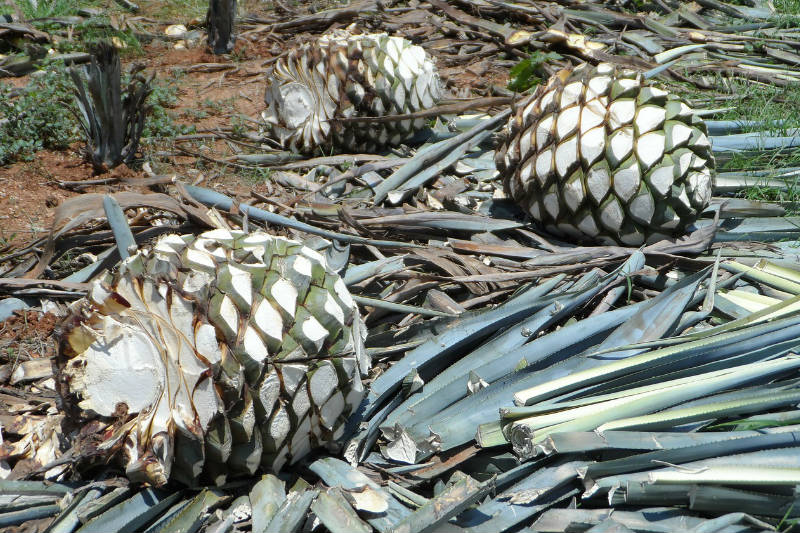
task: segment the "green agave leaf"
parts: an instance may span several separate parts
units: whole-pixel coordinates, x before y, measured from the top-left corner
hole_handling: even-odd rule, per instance
[[[116,531],[120,533],[134,533],[141,530],[148,523],[176,502],[182,495],[183,491],[177,491],[170,494],[150,488],[145,488],[130,498],[97,516],[78,529],[78,533],[102,533],[110,531]]]

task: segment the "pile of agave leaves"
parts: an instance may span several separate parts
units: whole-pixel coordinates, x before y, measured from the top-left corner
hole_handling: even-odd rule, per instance
[[[735,199],[735,192],[756,182],[779,188],[791,187],[795,169],[719,174],[709,212],[685,238],[640,248],[577,246],[551,239],[525,223],[521,213],[498,193],[491,141],[472,142],[503,121],[475,116],[452,117],[432,128],[423,144],[406,153],[327,157],[283,163],[273,170],[275,197],[247,203],[167,175],[149,178],[166,192],[81,195],[60,205],[51,236],[0,257],[0,292],[56,312],[85,293],[89,280],[159,234],[196,233],[211,228],[261,228],[298,238],[327,256],[359,303],[369,329],[367,344],[374,366],[363,407],[353,418],[340,455],[321,451],[278,475],[232,480],[225,486],[156,489],[131,483],[114,467],[81,471],[79,449],[22,472],[0,462],[0,528],[57,532],[130,531],[163,532],[426,531],[759,532],[791,529],[800,512],[800,409],[800,356],[800,269],[794,243],[800,232],[800,220],[783,216],[783,207]],[[460,2],[462,8],[480,7],[485,19],[475,18],[451,4],[430,0],[444,31],[462,31],[490,51],[523,41],[561,52],[562,59],[621,60],[646,69],[659,68],[667,79],[688,79],[703,87],[714,68],[758,82],[787,83],[800,78],[792,48],[800,44],[778,29],[759,60],[736,48],[753,31],[770,31],[770,24],[755,22],[764,8],[705,1],[683,7],[640,16],[591,4]],[[9,384],[0,391],[2,432],[9,434],[58,410],[51,373],[36,359],[14,364]],[[722,161],[735,150],[786,150],[795,144],[793,135],[741,133],[742,123],[710,120],[714,151]],[[596,24],[616,30],[640,56],[614,56],[611,46],[578,33]],[[305,16],[300,27],[358,18],[351,7]],[[372,13],[402,35],[404,13]],[[293,31],[298,23],[264,21],[274,32]],[[64,259],[85,253],[97,258],[86,267]],[[492,22],[491,16],[511,19],[512,26]],[[9,298],[0,302],[2,309],[21,304]],[[281,154],[265,154],[261,160],[281,160]],[[725,26],[732,16],[749,21]]]

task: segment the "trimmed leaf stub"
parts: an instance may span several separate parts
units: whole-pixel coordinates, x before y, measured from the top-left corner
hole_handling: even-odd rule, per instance
[[[652,86],[637,72],[602,63],[594,67],[586,64],[558,72],[532,95],[518,104],[504,131],[504,138],[497,150],[496,162],[508,194],[550,233],[567,238],[633,246],[683,234],[710,202],[714,162],[706,127],[701,118],[677,96]]]
[[[251,474],[260,469],[275,471],[341,436],[344,422],[363,397],[362,377],[370,365],[363,344],[365,332],[358,310],[341,278],[326,265],[325,257],[298,242],[262,233],[215,230],[196,236],[165,235],[155,246],[124,261],[116,274],[94,282],[87,298],[76,305],[64,341],[61,373],[71,400],[87,418],[111,422],[101,447],[109,454],[119,454],[130,478],[161,485],[172,479],[189,484],[199,479],[222,484],[228,475]]]
[[[266,109],[261,115],[270,133],[288,149],[299,152],[336,149],[357,152],[371,152],[388,145],[396,145],[407,140],[426,125],[427,119],[421,118],[375,123],[341,123],[338,118],[381,117],[407,114],[433,108],[441,97],[439,76],[432,60],[423,49],[400,37],[390,36],[384,33],[357,35],[345,30],[337,30],[290,52],[288,56],[279,60],[268,75],[265,97]]]

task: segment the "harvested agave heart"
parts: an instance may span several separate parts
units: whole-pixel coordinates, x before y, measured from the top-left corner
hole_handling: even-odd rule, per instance
[[[327,267],[323,256],[298,242],[262,233],[215,230],[198,235],[165,235],[148,251],[142,251],[124,261],[116,273],[93,283],[86,299],[76,305],[62,341],[59,382],[68,405],[77,406],[84,421],[99,420],[111,423],[105,441],[99,443],[99,452],[120,457],[129,477],[159,486],[173,480],[192,485],[199,480],[220,484],[230,475],[254,473],[258,468],[275,471],[341,436],[346,418],[363,396],[361,377],[370,366],[362,343],[365,333],[358,310],[341,278]]]
[[[550,233],[575,239],[615,244],[636,245],[682,234],[708,204],[711,196],[714,161],[705,124],[679,97],[652,86],[637,72],[605,64],[594,66],[583,64],[573,69],[561,70],[519,105],[505,128],[504,138],[496,154],[496,163],[507,193]]]
[[[261,114],[270,133],[289,149],[299,152],[328,151],[332,148],[345,151],[371,152],[388,145],[396,145],[407,140],[426,124],[426,119],[422,118],[375,123],[341,123],[334,119],[356,117],[380,117],[406,114],[432,108],[441,96],[439,77],[433,62],[423,49],[402,38],[384,34],[353,34],[346,30],[338,30],[291,51],[288,56],[277,61],[267,78],[265,100],[267,107]]]

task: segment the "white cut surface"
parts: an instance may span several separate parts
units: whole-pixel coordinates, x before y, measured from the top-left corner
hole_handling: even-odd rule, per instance
[[[582,203],[585,196],[582,182],[580,176],[576,175],[567,181],[563,191],[565,202],[572,212],[576,212]]]
[[[301,386],[296,392],[292,401],[292,410],[298,420],[305,415],[309,410],[311,406],[311,401],[305,386]]]
[[[666,114],[665,110],[662,106],[646,105],[639,108],[636,114],[635,123],[639,136],[659,128],[664,124]]]
[[[588,85],[589,90],[596,95],[600,95],[603,96],[607,94],[612,82],[612,78],[608,76],[595,76],[589,80]],[[598,73],[602,73],[600,69],[598,67]]]
[[[535,220],[542,221],[542,209],[539,201],[537,198],[533,198],[530,203],[529,210],[531,217]]]
[[[609,126],[613,129],[617,129],[632,122],[634,118],[636,109],[635,101],[631,99],[622,99],[613,102],[609,107],[608,120]]]
[[[309,416],[303,417],[290,441],[289,446],[292,455],[296,458],[300,454],[304,454],[310,451],[310,435],[312,424]]]
[[[638,190],[641,182],[639,166],[634,159],[632,163],[622,167],[614,174],[613,182],[615,191],[620,198],[627,204]]]
[[[192,396],[192,402],[198,418],[198,423],[205,432],[211,420],[220,410],[222,403],[216,391],[211,376],[208,376],[197,384]]]
[[[559,214],[560,210],[559,205],[559,200],[557,194],[554,189],[552,189],[546,193],[543,199],[543,203],[546,210],[550,215],[555,220]]]
[[[177,253],[178,254],[182,252],[187,246],[186,242],[180,235],[174,234],[169,234],[159,239],[154,250],[157,252],[164,253],[169,255]]]
[[[661,132],[651,132],[643,135],[637,139],[636,155],[640,162],[644,165],[645,169],[648,169],[663,159],[665,146],[665,135]]]
[[[293,258],[292,265],[292,269],[296,272],[303,276],[308,277],[312,276],[312,264],[310,260],[302,255],[298,255]]]
[[[553,150],[552,148],[542,152],[537,156],[535,165],[536,175],[538,180],[543,187],[546,182],[553,167]]]
[[[595,202],[599,204],[609,191],[611,184],[611,178],[607,168],[605,165],[595,165],[587,172],[586,181],[588,190]]]
[[[283,383],[283,389],[289,392],[296,391],[299,387],[301,382],[304,378],[308,369],[306,365],[299,363],[284,363],[279,365]]]
[[[202,236],[203,238],[215,241],[215,242],[228,248],[233,248],[234,237],[230,230],[222,228],[217,228],[219,229],[210,230],[203,233]]]
[[[279,312],[273,308],[272,304],[267,299],[263,299],[258,303],[252,318],[252,323],[261,333],[278,341],[282,340],[283,334],[283,320]]]
[[[236,338],[238,332],[239,314],[237,309],[233,302],[228,296],[223,294],[221,297],[217,297],[212,301],[212,305],[209,310],[209,316],[214,323],[223,330],[228,338]]]
[[[328,361],[324,361],[311,376],[309,383],[309,391],[314,405],[320,406],[328,400],[328,399],[338,387],[339,384],[337,375],[332,363]]]
[[[570,107],[561,111],[558,116],[556,128],[557,140],[560,141],[573,133],[577,131],[581,109],[578,105]]]
[[[666,148],[669,152],[688,143],[693,131],[691,128],[680,122],[675,122],[671,121],[667,123]]]
[[[337,391],[320,407],[320,419],[323,426],[329,430],[332,430],[336,424],[337,419],[343,414],[345,407],[345,400],[341,391]]]
[[[280,394],[280,380],[276,372],[273,367],[270,371],[265,374],[260,383],[257,392],[259,402],[267,415],[271,412]]]
[[[542,96],[539,101],[539,106],[541,111],[545,111],[549,105],[553,102],[555,95],[555,91],[551,90],[543,95]]]
[[[668,93],[661,89],[652,86],[648,86],[642,88],[639,93],[638,99],[641,104],[643,104],[654,101],[659,101],[663,100],[667,97]]]
[[[555,157],[555,164],[557,173],[562,179],[567,177],[568,174],[572,167],[579,161],[578,152],[578,135],[573,136],[557,145]]]
[[[636,221],[643,224],[650,224],[654,214],[655,208],[654,200],[649,192],[646,191],[641,194],[637,195],[632,201],[630,205],[630,213],[632,218]]]
[[[316,349],[320,350],[329,333],[319,321],[311,315],[301,324],[301,329],[304,336],[315,345]]]
[[[576,81],[565,86],[561,94],[561,100],[560,104],[561,108],[565,108],[578,102],[583,91],[584,85],[581,81]]]
[[[536,128],[536,148],[540,151],[546,147],[550,140],[554,119],[553,115],[548,115],[540,120]]]
[[[351,296],[349,291],[343,280],[340,278],[338,276],[334,283],[334,291],[339,299],[347,309],[352,309],[355,307],[355,303]]]
[[[662,197],[667,195],[670,190],[674,180],[675,169],[674,165],[666,165],[655,168],[649,175],[649,181],[652,188]]]
[[[81,366],[71,364],[69,371],[72,376],[72,388],[82,396],[81,408],[93,411],[103,416],[112,416],[118,403],[123,402],[127,405],[129,413],[138,413],[154,404],[166,386],[165,370],[159,348],[150,337],[141,330],[121,323],[110,317],[103,317],[101,332],[103,340],[93,343],[75,362],[86,362]]]
[[[287,411],[281,405],[276,409],[270,421],[269,420],[268,431],[269,435],[275,442],[276,446],[279,447],[289,434],[291,427],[291,423]]]
[[[185,253],[185,260],[188,265],[194,269],[210,273],[214,273],[216,269],[216,264],[210,253],[193,248],[188,248]]]
[[[217,364],[222,358],[219,342],[216,337],[216,330],[211,324],[203,323],[196,326],[195,333],[195,347],[198,353],[207,360],[209,364]]]
[[[174,294],[170,302],[169,312],[171,320],[172,328],[176,329],[185,335],[193,330],[194,315],[193,306],[191,302]],[[191,339],[190,335],[187,339]]]
[[[580,131],[583,133],[604,123],[607,110],[597,98],[590,101],[582,108],[580,122]]]
[[[632,153],[634,144],[632,128],[626,127],[614,132],[610,137],[607,149],[607,154],[610,164],[615,168]]]
[[[599,228],[598,228],[593,216],[587,212],[579,220],[577,225],[578,229],[586,235],[590,237],[595,237],[599,232]]]
[[[587,131],[580,136],[580,154],[584,165],[589,166],[602,157],[605,152],[606,145],[605,142],[605,128],[602,126],[598,126]]]
[[[600,215],[600,221],[605,227],[612,231],[619,231],[621,228],[624,221],[624,212],[616,199],[612,195],[605,204],[601,206]]]
[[[260,362],[265,361],[269,355],[268,350],[261,337],[255,328],[248,325],[245,330],[243,341],[245,351],[249,357],[255,361]]]
[[[523,184],[527,184],[530,180],[534,173],[534,164],[532,159],[529,159],[522,167],[520,171],[520,180]],[[517,180],[513,180],[510,182],[514,187],[514,182]],[[513,191],[511,196],[514,196]]]
[[[288,315],[293,317],[296,312],[296,306],[298,294],[296,289],[291,282],[285,279],[281,278],[274,283],[270,291],[272,296],[278,304]]]
[[[685,175],[689,171],[696,156],[691,151],[687,149],[683,149],[672,155],[674,160],[677,156],[677,160],[678,174],[681,176]]]
[[[234,301],[238,308],[244,311],[249,311],[253,301],[252,290],[252,281],[251,274],[246,270],[229,263],[220,268],[217,278],[217,282],[220,290],[227,293],[230,298]]]
[[[521,157],[525,157],[529,153],[534,142],[535,129],[533,126],[523,132],[519,137],[519,147],[518,151]],[[507,155],[513,150],[508,150],[506,154]],[[515,137],[514,141],[518,140]]]

